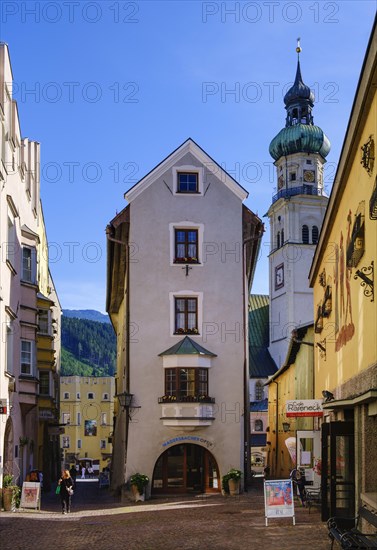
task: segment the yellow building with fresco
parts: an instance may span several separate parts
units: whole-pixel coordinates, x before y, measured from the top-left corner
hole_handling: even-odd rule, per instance
[[[287,417],[287,402],[294,400],[300,401],[312,399],[314,383],[313,376],[313,325],[307,325],[302,327],[298,327],[292,334],[285,363],[268,381],[268,428],[268,464],[271,476],[275,478],[288,478],[291,470],[298,465],[304,465],[308,481],[315,481],[313,471],[319,452],[316,448],[314,453],[314,444],[312,431],[317,428],[318,422],[315,418],[295,417]],[[301,456],[302,451],[310,452],[310,462],[303,463]]]
[[[335,515],[353,515],[361,502],[377,510],[377,471],[375,467],[377,460],[377,302],[376,287],[377,243],[377,164],[375,158],[377,131],[377,30],[375,23],[362,69],[334,183],[310,275],[310,281],[314,291],[315,321],[315,397],[325,397],[325,415],[322,427],[322,451],[323,519]]]
[[[110,466],[112,451],[115,381],[114,377],[94,377],[62,376],[60,382],[60,392],[61,414],[60,421],[64,426],[64,432],[61,436],[61,446],[63,453],[64,467],[68,468],[72,465],[83,466],[93,466],[95,474]]]

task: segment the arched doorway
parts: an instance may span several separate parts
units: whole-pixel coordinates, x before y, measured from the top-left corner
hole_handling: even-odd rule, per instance
[[[13,453],[14,445],[13,426],[11,417],[8,417],[6,424],[4,438],[4,475],[8,474],[9,475],[14,475],[14,457]]]
[[[170,493],[172,494],[189,493],[200,493],[219,492],[221,489],[218,466],[214,457],[208,450],[198,445],[192,444],[179,444],[171,447],[161,454],[155,465],[152,483],[152,494]]]

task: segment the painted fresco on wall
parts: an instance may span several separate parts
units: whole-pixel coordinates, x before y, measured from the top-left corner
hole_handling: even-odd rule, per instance
[[[365,251],[365,201],[361,201],[358,206],[356,213],[353,218],[351,210],[348,212],[345,238],[342,230],[340,233],[339,244],[335,244],[335,264],[333,272],[335,290],[334,294],[335,310],[335,348],[337,352],[350,341],[354,335],[355,331],[352,314],[351,285],[350,283],[353,270],[359,263]]]

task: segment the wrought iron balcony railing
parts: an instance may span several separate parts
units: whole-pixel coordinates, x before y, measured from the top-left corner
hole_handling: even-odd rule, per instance
[[[165,395],[157,399],[159,404],[182,403],[215,403],[215,398],[204,395],[195,395],[193,396],[181,395]]]
[[[300,186],[282,189],[272,197],[272,201],[273,203],[282,198],[288,198],[297,195],[316,195],[318,196],[323,195],[322,189],[309,185],[304,185]]]

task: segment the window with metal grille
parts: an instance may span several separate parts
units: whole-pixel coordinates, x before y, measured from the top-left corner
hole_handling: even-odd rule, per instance
[[[256,401],[260,401],[263,399],[264,395],[264,390],[263,385],[261,381],[257,381],[255,385],[255,399]]]

